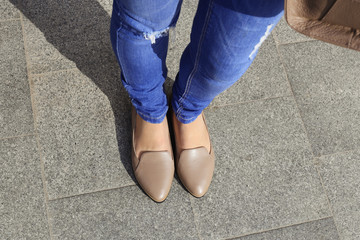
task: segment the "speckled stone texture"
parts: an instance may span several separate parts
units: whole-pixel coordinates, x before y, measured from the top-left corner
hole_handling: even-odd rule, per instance
[[[49,239],[49,233],[46,215],[44,195],[44,189],[41,177],[41,166],[39,156],[37,150],[36,141],[34,136],[25,136],[25,137],[0,140],[0,187],[1,191],[0,198],[0,239]]]
[[[284,45],[280,46],[280,51],[283,56],[287,73],[309,137],[315,156],[353,149],[360,146],[360,86],[359,82],[360,70],[360,56],[359,52],[316,41],[300,43],[290,45]]]
[[[96,84],[77,70],[72,70],[67,72],[52,73],[32,78],[32,83],[34,91],[34,99],[36,106],[36,124],[40,140],[41,150],[44,162],[47,185],[50,199],[128,185],[135,184],[132,178],[130,146],[130,107],[125,95],[115,89],[117,83],[108,82],[108,87],[113,86],[113,92]]]
[[[27,77],[25,56],[24,49],[21,25],[20,21],[7,21],[3,22],[0,22],[0,99],[0,138],[33,133],[34,127],[29,85]]]
[[[131,137],[130,100],[120,80],[120,69],[110,43],[109,32],[112,0],[45,0],[0,0],[0,239],[58,240],[89,239],[148,239],[291,240],[360,240],[360,184],[359,179],[360,163],[360,53],[314,40],[295,32],[282,19],[262,46],[253,64],[241,79],[214,100],[206,110],[205,114],[216,156],[216,166],[213,180],[208,192],[202,199],[190,195],[175,176],[168,198],[162,203],[153,202],[136,183],[131,166]],[[170,40],[167,64],[169,69],[165,89],[168,96],[178,70],[181,54],[188,43],[198,0],[184,0],[176,29],[175,41]]]
[[[194,218],[189,197],[183,190],[178,183],[174,182],[168,197],[163,203],[157,203],[152,200],[136,186],[132,186],[114,190],[101,192],[51,201],[50,206],[51,218],[54,234],[54,239],[64,240],[69,239],[90,239],[98,240],[102,239],[107,240],[114,239],[152,239],[156,240],[161,239],[198,239],[198,235],[193,220]]]
[[[318,157],[318,168],[324,183],[325,188],[332,206],[335,222],[338,227],[338,229],[341,239],[348,240],[355,240],[360,239],[360,191],[359,193],[360,185],[360,150],[359,148],[355,150],[326,156]]]
[[[291,226],[273,230],[262,233],[250,235],[233,239],[240,240],[316,240],[320,239],[327,240],[340,240],[340,239],[336,230],[336,227],[332,218],[327,218],[319,220]]]
[[[16,19],[20,18],[20,15],[18,9],[12,4],[7,0],[0,0],[0,20],[3,20]]]
[[[60,2],[54,0],[48,1],[45,3],[41,0],[25,1],[9,0],[18,8],[24,16],[24,29],[26,36],[26,43],[28,51],[29,65],[29,73],[40,73],[77,67],[81,70],[90,62],[106,60],[104,53],[111,52],[112,57],[114,57],[112,52],[109,33],[110,23],[110,10],[112,7],[112,1],[106,0],[98,2],[93,0]]]
[[[322,188],[320,180],[314,167],[311,151],[293,97],[284,97],[207,110],[206,115],[216,157],[216,168],[212,184],[206,196],[193,201],[196,223],[203,239],[222,239],[265,230],[279,226],[294,224],[330,216],[329,210],[325,193]]]
[[[284,44],[300,42],[309,41],[314,41],[314,39],[300,33],[292,29],[287,23],[285,19],[285,17],[282,17],[278,24],[274,29],[272,33],[275,39],[278,44]]]

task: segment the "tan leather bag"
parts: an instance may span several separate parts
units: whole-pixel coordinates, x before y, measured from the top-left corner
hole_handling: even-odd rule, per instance
[[[348,48],[360,51],[360,0],[285,0],[285,18],[289,25],[295,30],[310,37]]]

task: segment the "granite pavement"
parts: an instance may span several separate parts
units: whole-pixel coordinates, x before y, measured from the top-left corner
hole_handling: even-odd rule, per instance
[[[0,239],[47,239],[51,240],[76,239],[162,239],[317,240],[360,240],[360,53],[311,39],[295,32],[282,19],[264,43],[250,68],[235,84],[215,98],[205,110],[205,114],[216,156],[216,168],[209,192],[202,198],[193,198],[175,177],[169,196],[163,203],[155,203],[138,187],[131,168],[130,100],[119,79],[120,70],[110,45],[109,28],[112,0],[54,1],[34,0],[30,1],[0,0],[0,235]],[[175,32],[171,39],[167,61],[168,74],[164,89],[169,94],[178,69],[181,54],[188,42],[197,1],[185,0]]]

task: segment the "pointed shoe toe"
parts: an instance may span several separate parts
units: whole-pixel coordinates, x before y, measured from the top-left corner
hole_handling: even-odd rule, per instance
[[[165,151],[161,151],[157,152],[153,151],[151,152],[144,152],[141,156],[140,160],[134,171],[137,180],[141,187],[148,196],[152,199],[157,202],[161,202],[165,200],[169,192],[171,187],[174,174],[174,163],[172,158],[169,152]]]
[[[179,158],[177,162],[176,170],[179,177],[181,181],[185,187],[192,195],[196,197],[200,197],[204,196],[208,189],[210,185],[212,178],[214,170],[215,164],[215,159],[212,147],[209,153],[205,147],[197,147],[199,148],[187,149],[183,150],[180,154]]]

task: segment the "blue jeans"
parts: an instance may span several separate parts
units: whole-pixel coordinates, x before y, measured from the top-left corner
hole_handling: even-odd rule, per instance
[[[182,54],[179,71],[173,86],[171,104],[178,120],[184,123],[191,123],[215,97],[235,83],[246,71],[254,59],[260,46],[275,26],[283,14],[283,0],[200,0],[192,28],[191,41]],[[163,89],[163,85],[167,75],[166,60],[169,36],[169,30],[176,24],[180,11],[182,0],[114,0],[110,31],[112,46],[121,68],[121,80],[128,93],[135,108],[140,117],[151,123],[159,123],[163,121],[168,109],[167,99]]]

